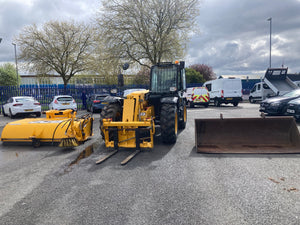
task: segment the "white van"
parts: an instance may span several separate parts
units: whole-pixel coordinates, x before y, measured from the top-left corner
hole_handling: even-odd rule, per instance
[[[261,101],[267,98],[275,95],[274,91],[265,83],[263,82],[259,82],[257,83],[256,83],[252,89],[251,89],[249,97],[249,102],[251,103],[255,103],[257,101]]]
[[[223,103],[227,104],[231,103],[235,106],[237,106],[242,100],[242,83],[240,78],[219,78],[219,79],[207,81],[202,85],[207,88],[209,92],[210,98],[210,102],[213,102],[215,106],[219,106]]]
[[[185,93],[184,96],[186,97],[187,101],[187,106],[191,108],[192,108],[196,105],[202,105],[208,108],[210,96],[209,98],[209,93],[206,87],[193,87],[191,88],[187,88]]]

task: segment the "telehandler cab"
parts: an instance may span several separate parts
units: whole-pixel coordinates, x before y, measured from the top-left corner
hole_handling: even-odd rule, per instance
[[[173,63],[168,62],[155,65],[151,67],[150,76],[150,90],[140,91],[134,92],[126,96],[126,98],[116,97],[108,97],[104,99],[110,103],[102,110],[100,117],[100,127],[102,138],[104,139],[106,147],[114,148],[114,150],[108,155],[96,162],[97,164],[102,162],[117,152],[119,147],[126,148],[137,148],[135,152],[121,163],[123,165],[133,158],[139,152],[141,148],[153,148],[153,138],[156,126],[160,126],[162,141],[167,144],[175,144],[177,137],[178,129],[185,129],[187,117],[186,104],[186,99],[183,94],[186,88],[185,71],[184,67],[186,63],[177,61]]]

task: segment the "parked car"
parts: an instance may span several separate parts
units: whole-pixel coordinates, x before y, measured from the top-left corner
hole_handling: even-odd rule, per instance
[[[98,111],[101,112],[103,108],[107,105],[107,102],[103,100],[110,94],[93,94],[89,96],[87,100],[87,111],[93,112],[93,113]]]
[[[186,92],[184,94],[187,100],[187,106],[191,108],[195,107],[193,106],[196,105],[202,105],[206,107],[210,106],[209,105],[210,97],[209,98],[209,93],[206,87],[195,87],[191,88],[187,88]]]
[[[262,112],[272,115],[285,115],[287,111],[288,104],[290,101],[300,97],[300,89],[296,89],[281,96],[273,97],[267,99],[261,102],[259,111]]]
[[[49,109],[52,110],[61,110],[72,109],[76,111],[77,111],[77,105],[75,101],[72,96],[66,95],[57,95],[59,96],[54,96],[52,101],[49,105]]]
[[[41,115],[41,106],[39,102],[34,98],[29,96],[18,96],[16,97],[12,97],[8,99],[6,104],[3,105],[2,110],[4,116],[9,116],[12,118],[18,115],[27,115],[34,114],[38,117],[42,116]]]
[[[296,99],[289,101],[287,107],[287,115],[294,116],[297,121],[299,121],[300,119],[300,98],[296,98]]]

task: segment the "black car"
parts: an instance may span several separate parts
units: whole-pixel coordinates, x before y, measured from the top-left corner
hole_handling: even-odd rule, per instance
[[[297,121],[299,121],[300,119],[300,98],[297,98],[293,100],[289,102],[288,101],[287,110],[287,114],[291,116],[294,116]]]
[[[103,100],[110,94],[93,94],[89,96],[87,100],[87,111],[96,112],[101,112],[101,111],[107,104],[107,102]]]
[[[262,112],[266,113],[270,115],[285,115],[287,111],[288,103],[292,100],[297,98],[300,97],[300,89],[297,89],[280,96],[269,98],[261,102],[259,111]]]

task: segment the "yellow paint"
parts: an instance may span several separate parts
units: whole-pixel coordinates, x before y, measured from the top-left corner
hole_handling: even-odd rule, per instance
[[[145,91],[139,91],[129,94],[125,100],[124,100],[122,121],[111,121],[111,119],[103,119],[103,124],[101,128],[104,133],[106,147],[114,147],[114,141],[109,139],[109,129],[114,128],[118,128],[118,147],[131,148],[136,148],[136,138],[135,129],[140,128],[146,128],[150,136],[145,137],[141,137],[144,138],[140,140],[140,148],[153,148],[153,136],[155,132],[154,115],[154,106],[148,106],[148,101],[145,100],[145,94],[149,92],[148,90]]]
[[[76,116],[76,112],[72,113],[72,110],[68,110],[62,111],[51,110],[46,112],[46,118],[30,119],[25,119],[12,122],[8,123],[3,129],[1,137],[1,141],[6,142],[31,142],[34,138],[42,142],[60,142],[64,139],[69,138],[75,138],[77,142],[81,142],[86,141],[89,137],[93,135],[91,130],[93,121],[93,118],[89,117],[77,119]]]

